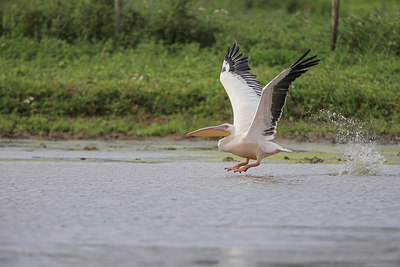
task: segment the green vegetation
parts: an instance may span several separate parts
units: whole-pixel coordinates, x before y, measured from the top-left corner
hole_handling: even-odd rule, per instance
[[[316,119],[320,109],[329,110],[369,125],[369,130],[376,135],[400,135],[400,15],[400,5],[395,1],[361,1],[342,2],[338,44],[335,52],[330,52],[330,5],[327,1],[293,0],[202,1],[172,0],[167,3],[163,1],[124,2],[119,39],[114,38],[114,17],[113,0],[29,1],[20,0],[0,2],[0,134],[4,136],[17,136],[72,137],[79,138],[109,136],[161,136],[171,134],[182,134],[194,128],[231,121],[232,115],[229,100],[219,81],[219,73],[227,46],[237,39],[243,52],[251,57],[252,70],[264,85],[309,48],[321,58],[321,63],[295,82],[288,99],[277,135],[297,134],[330,135],[335,125]]]

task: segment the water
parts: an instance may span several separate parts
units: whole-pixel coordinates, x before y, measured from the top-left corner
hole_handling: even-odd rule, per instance
[[[380,175],[382,172],[383,165],[386,160],[384,156],[383,156],[377,151],[373,145],[369,144],[353,144],[348,145],[345,151],[345,155],[349,158],[346,163],[342,172],[344,174],[348,174],[356,176],[369,175]]]
[[[264,160],[261,166],[250,170],[244,175],[225,172],[223,168],[237,163],[222,161],[227,154],[216,151],[216,142],[87,142],[3,141],[0,150],[0,266],[201,266],[205,265],[224,266],[267,266],[276,264],[331,265],[399,266],[400,261],[400,183],[399,146],[375,146],[385,158],[387,164],[382,164],[379,174],[366,173],[362,175],[340,174],[346,158],[341,152],[346,145],[312,144],[283,144],[296,152],[279,154]],[[315,156],[325,161],[321,164],[309,164],[304,158]]]
[[[348,174],[357,176],[364,175],[381,175],[382,167],[386,159],[375,147],[375,137],[373,136],[373,132],[370,128],[371,122],[356,121],[350,118],[345,117],[339,113],[326,110],[321,110],[317,116],[318,120],[328,121],[332,123],[336,126],[336,134],[334,138],[335,143],[348,144],[344,148],[343,154],[347,156],[346,163],[341,173],[344,174]]]

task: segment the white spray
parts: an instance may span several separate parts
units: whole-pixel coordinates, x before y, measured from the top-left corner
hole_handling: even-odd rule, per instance
[[[348,174],[356,176],[369,175],[381,175],[382,167],[386,159],[377,151],[373,140],[367,139],[367,123],[356,121],[349,119],[338,113],[324,110],[320,110],[320,117],[334,123],[337,127],[337,134],[334,139],[338,143],[347,144],[343,152],[344,155],[347,156],[347,160],[341,171],[341,174]]]

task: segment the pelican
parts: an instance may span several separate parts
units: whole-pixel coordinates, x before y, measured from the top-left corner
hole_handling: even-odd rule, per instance
[[[277,124],[282,114],[289,88],[293,81],[304,73],[308,71],[308,68],[318,64],[319,60],[314,56],[305,59],[310,50],[303,54],[299,59],[269,82],[265,87],[262,87],[256,76],[250,72],[249,61],[249,57],[243,55],[243,53],[239,53],[240,46],[235,41],[232,48],[228,47],[223,63],[220,75],[220,80],[228,95],[233,109],[233,125],[226,123],[217,126],[213,126],[199,129],[186,134],[188,136],[197,136],[210,137],[219,136],[224,138],[219,140],[218,145],[219,149],[224,152],[228,152],[240,157],[245,158],[245,161],[234,166],[225,169],[228,171],[240,172],[245,172],[250,168],[255,167],[260,165],[262,159],[271,155],[281,152],[292,152],[275,143],[271,142],[276,132]],[[250,159],[257,161],[253,164],[249,164]]]

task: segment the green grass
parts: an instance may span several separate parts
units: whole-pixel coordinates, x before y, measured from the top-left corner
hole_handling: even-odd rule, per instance
[[[363,1],[343,3],[337,48],[335,52],[330,52],[330,6],[323,1],[246,1],[231,5],[222,0],[210,3],[206,1],[196,2],[193,8],[183,14],[157,1],[153,4],[144,4],[141,15],[145,20],[141,29],[134,28],[118,41],[114,41],[112,37],[101,40],[90,39],[87,35],[72,35],[75,39],[67,39],[40,31],[41,37],[25,35],[22,26],[17,27],[10,2],[3,2],[0,46],[0,133],[4,136],[22,136],[29,135],[49,137],[62,136],[89,138],[104,136],[150,136],[179,135],[199,127],[232,121],[232,113],[228,97],[219,81],[219,75],[226,48],[236,40],[241,44],[242,51],[251,58],[252,72],[256,74],[263,85],[295,60],[309,48],[321,59],[321,63],[295,82],[290,92],[278,132],[282,136],[293,134],[330,135],[337,129],[334,123],[320,123],[315,119],[321,109],[337,112],[348,118],[370,125],[369,131],[376,135],[400,135],[399,119],[400,83],[398,76],[400,72],[400,8],[395,1],[379,2],[367,5]],[[151,10],[158,10],[184,21],[202,20],[201,28],[214,36],[213,42],[205,43],[194,35],[179,37],[185,29],[177,25],[170,25],[169,31],[157,36],[152,34],[160,30],[155,25],[162,17],[149,16]],[[175,39],[171,39],[165,34],[177,34]],[[138,40],[135,30],[143,35]]]

